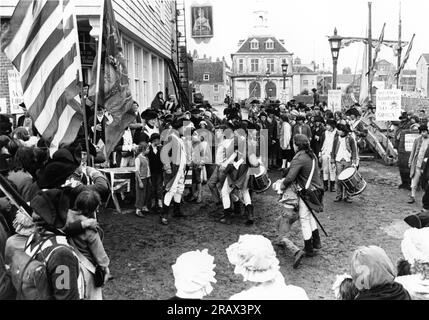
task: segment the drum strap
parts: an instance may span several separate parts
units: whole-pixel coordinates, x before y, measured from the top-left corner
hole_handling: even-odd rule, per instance
[[[312,163],[312,167],[311,172],[305,186],[305,189],[309,189],[313,175],[314,175],[315,167],[315,160],[313,159]]]

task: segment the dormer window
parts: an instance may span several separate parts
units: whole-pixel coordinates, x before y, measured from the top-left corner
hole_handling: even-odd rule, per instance
[[[252,50],[256,50],[259,49],[259,44],[258,40],[254,39],[250,42],[250,46]]]
[[[265,46],[267,50],[271,50],[274,49],[274,41],[270,39],[269,39],[265,42]]]

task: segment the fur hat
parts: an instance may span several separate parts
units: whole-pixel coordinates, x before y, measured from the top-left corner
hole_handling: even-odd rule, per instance
[[[38,174],[37,185],[42,189],[47,189],[61,187],[65,182],[70,175],[73,174],[80,164],[80,161],[74,157],[71,151],[67,149],[63,148],[57,150],[53,155],[51,160],[47,164]]]
[[[336,127],[336,121],[332,119],[328,119],[326,122],[326,125],[328,125],[332,127],[334,130]]]
[[[154,111],[150,109],[146,109],[148,110],[143,111],[141,115],[141,116],[143,119],[148,120],[156,119],[158,116],[157,112]]]

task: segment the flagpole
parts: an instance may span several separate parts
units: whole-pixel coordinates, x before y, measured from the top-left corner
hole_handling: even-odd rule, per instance
[[[401,64],[402,43],[401,39],[402,35],[402,28],[401,9],[401,2],[399,2],[399,21],[398,40],[398,56],[397,65],[398,71],[399,71]],[[400,71],[397,75],[396,81],[396,85],[397,89],[399,89],[400,81]]]
[[[84,136],[85,136],[86,156],[86,161],[87,165],[91,165],[90,159],[91,161],[91,159],[89,151],[89,142],[88,125],[88,121],[86,111],[86,97],[83,92],[83,79],[82,68],[81,59],[80,47],[79,45],[76,46],[77,52],[76,58],[79,59],[79,64],[81,67],[78,71],[77,74],[77,80],[79,84],[80,82],[80,91],[81,103],[83,114]],[[73,15],[73,23],[77,28],[77,22],[76,15]]]
[[[97,119],[97,112],[99,96],[100,76],[101,70],[101,66],[102,44],[103,25],[104,15],[104,10],[105,0],[102,0],[101,8],[100,21],[100,30],[98,38],[97,62],[96,79],[95,105],[94,110],[94,131],[93,140],[94,146],[96,143],[96,137],[97,129],[96,131]]]

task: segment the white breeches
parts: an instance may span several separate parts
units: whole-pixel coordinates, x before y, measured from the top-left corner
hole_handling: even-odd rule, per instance
[[[326,181],[330,180],[330,181],[334,182],[336,178],[336,170],[335,163],[332,164],[331,161],[331,156],[329,155],[322,155],[322,164],[323,176],[323,180]]]
[[[182,197],[185,187],[185,178],[184,174],[181,174],[177,183],[177,185],[174,189],[174,191],[172,187],[169,191],[167,191],[164,197],[164,205],[168,206],[170,205],[173,198],[174,198],[174,202],[179,203],[181,202]]]
[[[312,232],[317,229],[317,224],[315,220],[307,206],[306,206],[304,202],[300,197],[299,202],[299,215],[301,226],[303,236],[304,240],[310,240],[312,236]]]
[[[228,183],[227,179],[226,179],[223,186],[221,190],[221,196],[224,209],[227,209],[231,207],[231,197],[234,197],[235,202],[239,200],[241,200],[246,206],[251,204],[251,199],[250,195],[249,190],[248,188],[240,189],[232,189]]]

